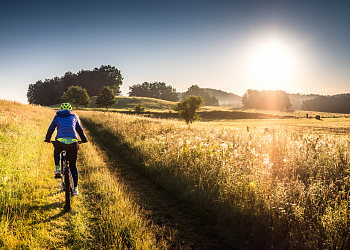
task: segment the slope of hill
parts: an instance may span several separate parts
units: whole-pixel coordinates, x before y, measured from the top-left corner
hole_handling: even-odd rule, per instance
[[[116,105],[113,105],[110,109],[126,110],[130,110],[134,109],[135,105],[141,103],[143,107],[147,110],[173,110],[173,106],[177,103],[175,102],[145,97],[131,97],[117,96],[116,99],[118,101]],[[88,108],[98,108],[96,104],[95,105],[96,100],[96,96],[90,97],[91,102]],[[57,105],[49,106],[52,108],[59,108],[61,104],[55,104]]]
[[[241,101],[241,96],[232,93],[228,93],[221,90],[214,89],[208,88],[204,88],[204,90],[208,92],[211,96],[215,96],[219,101],[219,105],[222,106],[230,107],[239,108],[242,106]]]
[[[312,94],[305,95],[301,94],[288,94],[290,99],[290,102],[292,105],[291,109],[294,110],[301,110],[301,105],[302,101],[307,100],[313,99],[314,98],[320,95]]]

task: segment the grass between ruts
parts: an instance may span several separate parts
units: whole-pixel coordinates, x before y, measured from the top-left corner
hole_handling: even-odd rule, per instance
[[[137,163],[143,170],[169,190],[190,201],[199,204],[220,227],[241,233],[255,242],[256,246],[260,248],[329,249],[348,249],[350,229],[349,194],[350,188],[349,177],[350,163],[349,136],[333,134],[335,123],[324,121],[315,134],[314,125],[302,120],[302,126],[297,126],[295,120],[291,120],[291,125],[285,124],[277,125],[260,121],[260,127],[256,120],[248,131],[249,121],[243,127],[241,122],[224,126],[213,123],[196,123],[189,127],[179,121],[154,119],[113,113],[91,112],[80,112],[82,121],[93,126],[98,130],[104,133],[117,145],[130,162]]]
[[[81,148],[79,161],[83,168],[80,172],[83,177],[81,185],[84,197],[89,199],[90,211],[94,222],[91,226],[94,236],[96,244],[96,249],[168,249],[166,241],[161,238],[157,232],[153,232],[152,225],[140,215],[138,207],[130,197],[126,188],[118,179],[104,160],[103,154],[96,147],[92,141]]]
[[[81,152],[78,164],[80,172],[80,195],[73,198],[71,213],[64,213],[64,194],[59,191],[61,181],[54,179],[53,146],[43,142],[48,127],[55,114],[51,109],[30,105],[25,105],[9,101],[0,100],[0,234],[0,249],[128,249],[157,249],[166,248],[166,243],[160,239],[156,240],[148,222],[142,219],[136,207],[129,198],[122,185],[117,182],[97,152],[93,144],[85,144],[81,146]]]

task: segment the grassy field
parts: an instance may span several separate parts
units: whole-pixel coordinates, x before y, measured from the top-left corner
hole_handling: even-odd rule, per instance
[[[188,201],[201,207],[218,226],[227,237],[236,233],[240,234],[253,241],[257,248],[298,249],[346,249],[350,247],[348,240],[350,232],[349,193],[350,188],[349,177],[350,163],[349,138],[348,133],[350,119],[346,118],[301,119],[239,120],[235,121],[203,122],[193,124],[189,127],[185,123],[174,120],[162,120],[114,113],[80,112],[81,120],[107,135],[120,149],[129,151],[129,161],[133,163],[167,190]]]
[[[203,106],[199,111],[204,121],[223,119],[229,120],[234,119],[259,119],[288,118],[306,118],[307,114],[310,119],[314,119],[318,115],[322,118],[345,118],[350,117],[350,114],[328,113],[324,112],[304,111],[299,110],[287,111],[256,110],[254,109],[240,109],[225,107]],[[173,109],[173,106],[177,103],[174,102],[151,98],[143,97],[129,97],[117,96],[116,99],[119,103],[109,108],[109,111],[116,112],[133,112],[135,105],[140,103],[145,109],[147,115],[160,118],[180,118]],[[104,108],[98,108],[95,102],[97,97],[90,97],[91,102],[88,108],[80,108],[84,110],[103,111],[107,110]],[[61,104],[50,106],[55,109],[59,108]]]
[[[14,102],[0,100],[0,218],[0,249],[168,249],[167,242],[163,240],[161,231],[154,229],[148,220],[141,215],[138,207],[131,198],[132,196],[107,165],[103,154],[96,146],[93,141],[82,145],[78,165],[80,173],[80,195],[73,198],[72,211],[64,214],[64,194],[60,191],[60,182],[54,179],[53,146],[43,142],[48,127],[55,114],[51,109],[29,105],[24,105]]]
[[[350,158],[349,141],[350,119],[341,114],[323,114],[321,120],[303,118],[306,113],[300,112],[292,119],[227,119],[199,122],[187,126],[184,122],[170,119],[159,119],[109,112],[77,111],[85,127],[92,127],[106,138],[116,151],[122,152],[124,161],[138,169],[166,192],[198,208],[198,212],[217,225],[215,229],[229,241],[236,241],[237,236],[258,249],[349,249],[350,220],[349,191]],[[154,226],[144,214],[118,173],[118,166],[108,166],[108,158],[87,130],[90,143],[82,145],[78,165],[80,176],[80,195],[73,199],[72,213],[64,213],[64,195],[59,191],[60,183],[53,178],[54,170],[52,145],[43,142],[46,131],[55,113],[52,109],[0,100],[0,248],[5,249],[173,249],[164,228]],[[246,112],[280,116],[284,113],[251,110]]]

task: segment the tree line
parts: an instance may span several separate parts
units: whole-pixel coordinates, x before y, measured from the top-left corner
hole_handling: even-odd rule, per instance
[[[170,85],[166,85],[166,83],[162,82],[154,82],[150,83],[148,82],[144,82],[141,84],[135,84],[129,87],[129,91],[128,95],[130,96],[141,97],[147,97],[177,102],[178,100],[178,96],[175,88],[174,88]]]
[[[147,82],[143,82],[142,84],[135,84],[129,87],[129,96],[147,97],[165,100],[172,101],[176,102],[179,101],[181,95],[183,99],[192,95],[195,96],[202,97],[204,105],[209,106],[219,106],[219,101],[215,96],[211,96],[205,89],[201,88],[197,85],[193,85],[189,87],[187,91],[181,94],[177,93],[175,88],[170,85],[166,85],[166,83],[162,82],[155,82],[151,83]]]
[[[72,86],[79,86],[85,89],[89,96],[98,96],[102,87],[107,86],[113,90],[116,95],[120,95],[120,86],[122,83],[123,78],[119,70],[113,66],[107,65],[108,66],[101,65],[100,68],[95,68],[92,70],[82,70],[76,74],[67,71],[63,77],[56,77],[42,81],[40,80],[33,84],[30,84],[27,93],[27,99],[30,104],[36,104],[48,106],[54,105],[62,102],[62,95]]]
[[[337,94],[339,95],[327,96],[318,96],[313,99],[307,100],[302,101],[301,108],[302,110],[313,111],[325,112],[338,113],[350,113],[350,94]]]

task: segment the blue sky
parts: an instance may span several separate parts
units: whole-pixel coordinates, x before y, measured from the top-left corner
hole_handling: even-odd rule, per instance
[[[193,83],[206,88],[214,88],[241,95],[248,89],[281,89],[291,93],[337,94],[350,92],[350,10],[350,1],[232,1],[219,0],[207,1],[190,0],[184,1],[110,1],[106,0],[94,1],[18,1],[14,0],[0,3],[0,98],[20,101],[26,104],[26,95],[29,84],[42,80],[63,76],[65,72],[70,71],[75,73],[83,69],[90,70],[101,65],[112,65],[120,70],[124,78],[121,89],[123,95],[127,95],[130,85],[145,82],[161,81],[171,85],[179,91],[186,91]]]

